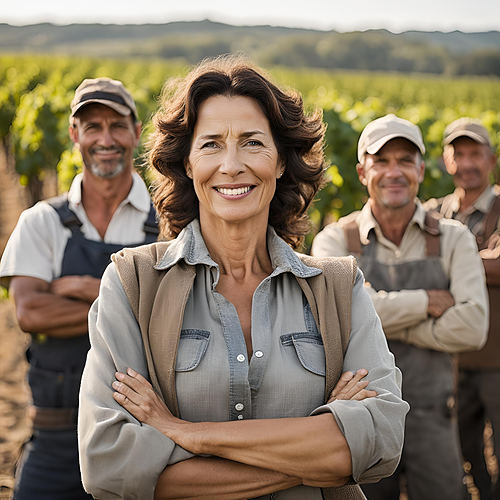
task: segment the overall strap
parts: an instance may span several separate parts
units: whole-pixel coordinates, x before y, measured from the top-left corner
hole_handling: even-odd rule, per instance
[[[439,216],[434,212],[427,212],[425,218],[425,226],[426,252],[426,256],[440,256],[440,243]],[[360,237],[359,226],[354,220],[343,226],[345,240],[349,254],[358,257],[362,254],[362,247]]]
[[[69,208],[68,193],[64,193],[56,197],[47,200],[47,203],[52,206],[59,216],[62,224],[70,229],[74,232],[76,231],[80,232],[80,228],[82,224],[76,214]]]
[[[343,226],[345,240],[349,254],[358,257],[362,254],[362,248],[361,244],[360,237],[359,227],[356,221],[352,221]]]
[[[82,223],[74,212],[69,208],[68,193],[64,193],[47,201],[57,212],[63,225],[69,228],[74,232],[76,231],[80,232],[80,230]],[[144,243],[149,244],[157,241],[159,233],[157,213],[151,201],[149,214],[144,224],[143,229],[145,233],[145,238]]]
[[[481,233],[482,241],[477,240],[480,245],[480,249],[485,248],[490,237],[495,231],[497,227],[499,216],[500,218],[500,196],[497,196],[494,201],[490,210],[486,215],[484,219],[483,227],[483,231]]]
[[[156,211],[151,201],[148,217],[144,225],[143,229],[146,235],[145,238],[145,243],[148,244],[157,241],[159,233],[158,222],[158,217]]]
[[[440,243],[439,216],[434,212],[427,212],[425,217],[425,221],[424,225],[425,229],[426,249],[426,256],[431,257],[439,257],[440,253]]]

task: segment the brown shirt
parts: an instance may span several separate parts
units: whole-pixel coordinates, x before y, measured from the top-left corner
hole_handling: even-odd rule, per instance
[[[457,189],[452,193],[441,199],[430,199],[423,205],[426,210],[435,210],[448,219],[455,219],[467,226],[476,237],[481,232],[482,218],[473,216],[476,212],[480,212],[484,217],[489,211],[494,201],[498,194],[492,186],[484,190],[478,198],[465,210],[460,213],[460,189]],[[497,223],[497,232],[500,227],[500,218]]]
[[[424,206],[428,209],[434,209],[446,218],[458,220],[468,226],[476,238],[482,238],[484,218],[490,210],[498,194],[494,187],[490,186],[465,210],[460,213],[460,190],[458,189],[449,195],[439,200],[431,199]],[[500,369],[500,327],[500,312],[497,313],[500,296],[500,286],[488,284],[489,299],[491,312],[489,333],[487,342],[481,350],[459,354],[459,364],[461,369]],[[496,224],[496,233],[500,232],[500,217]]]

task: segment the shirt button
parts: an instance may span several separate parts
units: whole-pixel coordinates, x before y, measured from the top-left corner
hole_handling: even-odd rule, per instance
[[[245,361],[245,356],[243,354],[239,354],[237,357],[237,359],[240,363],[241,362]]]
[[[401,254],[401,253],[398,249],[395,253],[396,258],[400,258]]]
[[[239,403],[235,405],[235,409],[239,411],[243,410],[244,409],[244,405],[241,403]]]
[[[243,415],[239,414],[241,415],[238,415],[237,419],[238,417],[238,420],[243,420],[244,416],[243,418]]]
[[[263,357],[263,355],[264,355],[262,351],[258,350],[260,351],[256,351],[255,354],[256,357],[259,358]]]

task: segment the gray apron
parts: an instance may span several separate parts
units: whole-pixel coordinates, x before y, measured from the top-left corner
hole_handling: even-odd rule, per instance
[[[449,398],[453,396],[454,380],[453,360],[450,354],[433,350],[420,348],[394,340],[388,340],[389,348],[394,353],[397,365],[403,373],[403,382],[402,389],[404,398],[412,408],[433,409],[446,411]],[[421,260],[395,264],[385,264],[377,261],[375,257],[377,242],[373,231],[369,236],[371,244],[362,246],[363,250],[357,261],[364,274],[366,279],[377,292],[381,290],[387,291],[414,290],[420,289],[429,290],[436,289],[449,290],[449,280],[443,270],[439,256],[429,256]]]
[[[454,389],[454,364],[451,354],[422,348],[389,339],[388,344],[403,375],[402,392],[403,398],[409,403],[411,408],[406,420],[404,446],[401,461],[395,473],[375,484],[361,485],[368,500],[399,500],[400,482],[405,481],[410,500],[459,500],[464,498],[465,490],[462,484],[463,475],[456,424],[452,416]],[[376,291],[449,289],[449,281],[441,265],[439,254],[439,234],[437,221],[432,222],[426,217],[427,256],[422,260],[392,264],[386,264],[377,260],[376,253],[378,243],[374,230],[369,235],[370,244],[358,246],[358,264],[366,279]]]

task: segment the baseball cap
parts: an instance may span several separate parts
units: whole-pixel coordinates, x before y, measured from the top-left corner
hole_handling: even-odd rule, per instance
[[[93,103],[98,103],[109,107],[125,117],[132,114],[135,119],[138,119],[137,110],[133,98],[120,81],[111,79],[106,77],[91,79],[85,79],[75,91],[75,95],[71,103],[71,118],[75,115],[78,110],[87,105]]]
[[[486,144],[491,146],[490,138],[488,132],[484,126],[483,127],[479,121],[466,117],[462,117],[454,121],[445,128],[444,135],[443,145],[448,145],[456,139],[463,136],[468,137],[481,144]]]
[[[360,163],[365,153],[372,154],[376,153],[389,141],[396,138],[404,138],[416,145],[423,155],[425,152],[425,147],[420,129],[417,125],[398,117],[393,114],[390,114],[370,122],[363,131],[358,142],[358,159]]]

